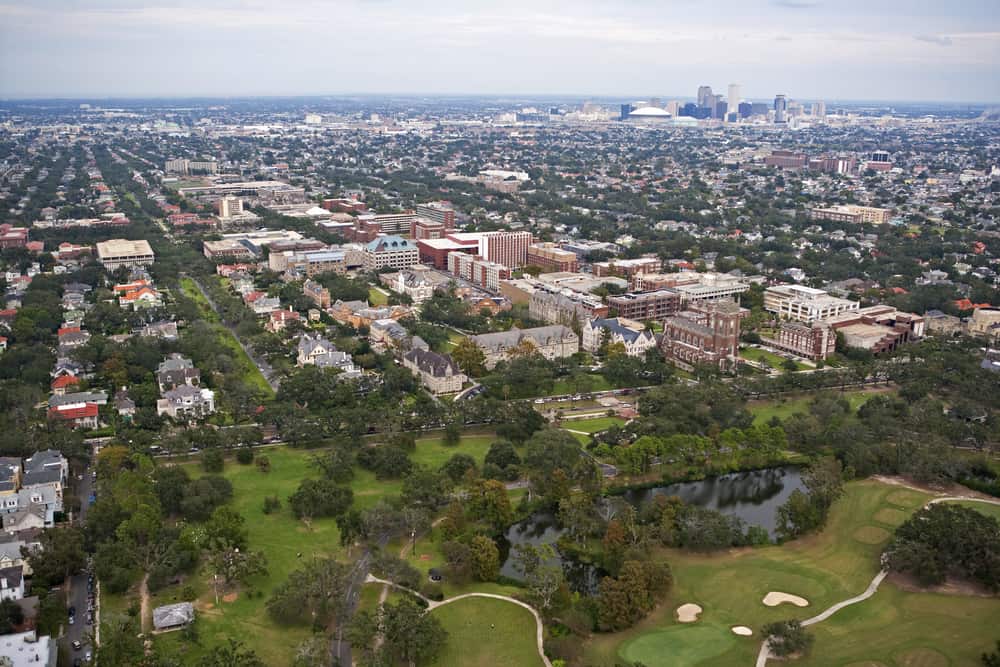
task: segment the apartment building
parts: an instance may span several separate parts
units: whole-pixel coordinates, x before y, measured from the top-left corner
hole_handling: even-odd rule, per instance
[[[824,220],[857,224],[865,223],[874,224],[886,224],[892,215],[890,209],[855,205],[838,205],[825,208],[814,208],[810,210],[810,219],[815,220]]]
[[[511,271],[507,266],[500,263],[489,261],[479,256],[471,255],[464,252],[449,252],[448,257],[448,271],[454,275],[492,292],[499,292],[501,280],[510,279]]]
[[[638,321],[661,320],[677,313],[681,307],[681,298],[679,293],[672,289],[662,289],[654,291],[631,293],[608,296],[607,303],[609,309],[615,311],[619,317]]]
[[[544,272],[576,272],[578,268],[578,259],[575,253],[563,249],[554,243],[537,243],[528,247],[526,254],[526,266],[534,266],[540,268]]]

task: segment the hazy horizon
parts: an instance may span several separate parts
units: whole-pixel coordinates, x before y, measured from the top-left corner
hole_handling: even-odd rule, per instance
[[[44,0],[0,2],[0,96],[6,99],[304,97],[368,95],[525,97],[594,96],[629,99],[653,96],[691,99],[700,84],[726,95],[728,83],[740,83],[744,98],[766,100],[779,93],[803,100],[996,104],[1000,99],[1000,10],[989,0],[961,0],[948,4],[916,0],[903,6],[886,0],[800,0],[720,1],[708,6],[683,0],[638,0],[623,8],[587,0],[512,0],[500,6],[445,0],[433,3],[418,0],[296,0],[285,3],[226,0],[155,0],[138,7],[128,0]]]

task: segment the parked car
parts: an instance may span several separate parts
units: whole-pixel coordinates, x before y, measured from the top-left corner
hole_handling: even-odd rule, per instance
[[[78,640],[76,640],[72,642],[72,648],[75,650],[80,650],[82,647],[82,643]]]

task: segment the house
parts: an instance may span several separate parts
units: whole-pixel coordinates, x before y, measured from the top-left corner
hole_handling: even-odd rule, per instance
[[[58,450],[46,449],[37,452],[25,459],[23,464],[24,476],[21,485],[27,487],[42,484],[58,483],[60,485],[65,484],[69,477],[69,462]]]
[[[312,300],[319,308],[324,309],[328,308],[331,303],[331,299],[329,290],[321,285],[321,284],[311,280],[306,280],[303,285],[303,295]]]
[[[160,363],[156,372],[156,376],[159,387],[161,393],[173,388],[183,385],[196,386],[200,385],[200,370],[195,368],[192,361],[177,353],[173,353]]]
[[[268,322],[265,324],[265,328],[274,333],[282,332],[291,322],[299,322],[301,318],[298,312],[287,310],[278,310],[270,313]]]
[[[116,411],[121,417],[127,421],[131,420],[135,416],[136,408],[135,402],[128,396],[127,388],[123,388],[115,394],[114,401]]]
[[[13,566],[0,569],[0,600],[21,600],[24,596],[24,585],[22,568],[19,566]]]
[[[622,344],[628,356],[644,356],[646,351],[656,346],[656,338],[643,324],[619,317],[606,319],[598,318],[585,322],[582,328],[582,338],[581,343],[582,349],[592,353],[597,353],[606,339],[609,344]]]
[[[339,368],[343,373],[358,374],[351,358],[347,353],[337,350],[333,344],[321,336],[312,337],[307,334],[300,337],[297,349],[297,366],[314,365],[321,368]]]
[[[108,397],[107,392],[99,391],[84,391],[82,392],[70,392],[60,395],[54,395],[49,397],[48,406],[51,408],[60,408],[67,405],[83,403],[92,403],[98,406],[106,405]]]
[[[80,382],[80,380],[75,375],[67,374],[56,378],[50,383],[50,387],[53,394],[57,396],[62,396],[72,389],[75,389]]]
[[[570,328],[563,325],[552,325],[522,330],[515,327],[508,331],[477,335],[469,337],[484,353],[486,369],[491,369],[499,362],[517,355],[520,350],[535,352],[549,359],[570,356],[579,350],[579,338]]]
[[[175,322],[163,321],[149,324],[144,327],[138,332],[140,336],[159,338],[168,341],[175,341],[179,339],[177,325]]]
[[[50,408],[48,415],[51,420],[61,421],[73,428],[95,429],[99,427],[99,410],[97,405],[93,403],[76,403]]]
[[[450,356],[439,354],[429,350],[413,349],[403,355],[403,366],[409,369],[418,375],[423,385],[433,394],[455,393],[461,390],[467,378],[459,369],[457,365]]]
[[[393,350],[404,349],[409,335],[405,328],[395,320],[391,319],[381,319],[371,322],[369,328],[369,344],[377,351]]]
[[[157,413],[160,417],[165,415],[174,419],[185,420],[197,419],[210,415],[215,411],[214,400],[214,394],[212,390],[189,385],[180,385],[164,392],[162,397],[157,402]]]
[[[0,515],[0,522],[2,522],[2,530],[8,533],[19,533],[30,530],[37,529],[41,529],[46,526],[44,509],[36,506],[21,507],[17,507],[15,502],[13,510]]]
[[[160,632],[179,629],[189,624],[194,621],[194,608],[191,602],[182,602],[173,604],[161,606],[153,609],[153,623],[155,631]]]

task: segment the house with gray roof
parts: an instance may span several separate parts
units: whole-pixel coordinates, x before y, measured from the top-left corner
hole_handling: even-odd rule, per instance
[[[415,373],[420,379],[422,384],[433,394],[455,393],[461,390],[463,385],[467,379],[450,356],[428,350],[412,349],[403,355],[402,365]]]
[[[178,629],[185,626],[194,621],[194,608],[191,602],[181,602],[173,604],[161,606],[153,609],[153,624],[156,631],[161,632]]]
[[[320,335],[312,336],[305,334],[299,340],[297,347],[297,363],[300,367],[308,365],[312,365],[322,368],[335,368],[341,370],[343,374],[355,375],[359,374],[349,354],[339,350],[328,340]]]
[[[562,325],[552,325],[521,330],[515,327],[508,331],[476,335],[469,338],[484,352],[486,369],[492,369],[498,363],[509,358],[520,350],[531,350],[550,360],[570,356],[579,351],[579,338],[569,327]]]
[[[195,386],[200,385],[200,370],[194,367],[193,362],[178,353],[173,353],[160,363],[156,372],[156,377],[161,393],[182,385]]]
[[[182,384],[164,392],[157,402],[157,414],[161,416],[165,415],[177,420],[193,420],[203,418],[215,412],[214,400],[214,391],[186,384]]]
[[[623,318],[595,318],[584,323],[582,327],[582,348],[591,353],[597,353],[606,338],[608,344],[621,344],[625,349],[627,356],[644,356],[647,351],[656,346],[655,336],[643,324]]]

